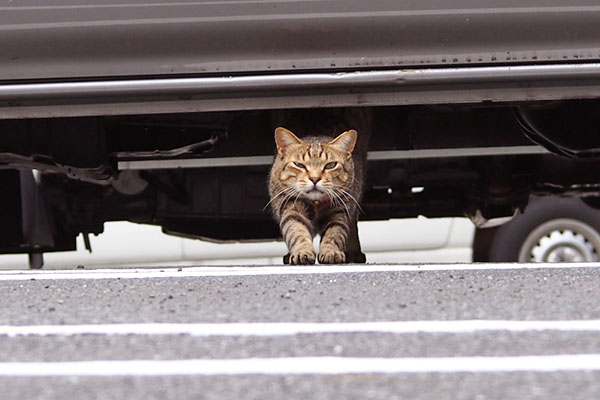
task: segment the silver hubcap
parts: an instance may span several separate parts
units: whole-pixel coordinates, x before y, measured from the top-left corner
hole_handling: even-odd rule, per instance
[[[539,226],[530,233],[525,240],[520,250],[519,257],[519,262],[546,262],[550,263],[559,262],[589,262],[598,261],[598,253],[600,250],[600,235],[590,226],[582,222],[571,219],[555,219],[547,222]]]

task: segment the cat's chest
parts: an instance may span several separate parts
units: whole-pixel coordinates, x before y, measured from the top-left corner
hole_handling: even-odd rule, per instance
[[[308,213],[307,217],[313,221],[313,222],[317,222],[322,221],[328,217],[338,209],[333,206],[328,199],[321,201],[310,201],[308,205]]]

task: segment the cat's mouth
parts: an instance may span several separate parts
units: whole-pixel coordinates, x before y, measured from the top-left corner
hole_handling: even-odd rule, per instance
[[[327,197],[326,193],[323,192],[316,187],[315,187],[310,190],[303,193],[311,200],[322,200]]]

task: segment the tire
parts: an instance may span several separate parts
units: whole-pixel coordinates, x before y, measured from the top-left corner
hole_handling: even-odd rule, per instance
[[[473,248],[473,261],[480,262],[591,262],[600,260],[600,211],[593,209],[577,198],[537,197],[532,197],[524,212],[518,214],[509,222],[497,228],[491,229],[480,229],[476,231]]]

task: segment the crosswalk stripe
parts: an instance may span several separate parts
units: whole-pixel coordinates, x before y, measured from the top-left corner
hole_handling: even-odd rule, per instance
[[[0,376],[162,376],[185,375],[295,375],[302,374],[321,375],[344,374],[389,374],[412,373],[453,373],[470,372],[489,373],[530,371],[535,372],[583,371],[600,370],[600,354],[574,355],[519,356],[511,357],[444,357],[422,358],[361,358],[339,357],[304,357],[228,359],[152,360],[116,361],[44,362],[10,362],[0,363]]]
[[[600,320],[541,320],[535,321],[517,320],[426,320],[419,321],[342,322],[328,323],[285,322],[263,323],[146,323],[78,325],[40,325],[22,326],[0,325],[0,336],[65,336],[88,335],[185,335],[206,337],[207,336],[287,336],[305,334],[321,334],[382,333],[399,334],[422,333],[440,333],[453,334],[497,331],[520,332],[545,331],[578,332],[600,332]]]

